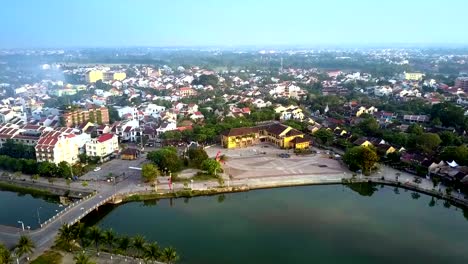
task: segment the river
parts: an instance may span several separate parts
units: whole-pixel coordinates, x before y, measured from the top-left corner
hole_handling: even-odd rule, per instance
[[[35,229],[39,227],[39,219],[42,224],[48,219],[57,213],[57,211],[61,211],[63,208],[59,203],[58,197],[33,196],[29,194],[17,193],[0,189],[0,224],[21,228],[21,224],[17,221],[22,221],[27,229],[28,225],[31,229]]]
[[[213,263],[355,263],[363,264],[372,263],[468,263],[468,213],[442,200],[403,189],[386,186],[362,184],[351,187],[339,185],[308,186],[262,190],[186,199],[165,199],[157,201],[133,202],[117,206],[108,205],[86,218],[88,224],[96,224],[103,228],[113,228],[117,233],[131,235],[142,234],[149,240],[155,240],[163,247],[173,245],[181,256],[180,263],[206,264]]]

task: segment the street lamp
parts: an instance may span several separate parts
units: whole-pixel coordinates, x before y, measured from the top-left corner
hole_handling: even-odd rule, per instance
[[[38,224],[41,225],[40,215],[39,210],[43,208],[42,207],[38,207],[40,208],[37,208],[37,212]]]
[[[19,224],[21,224],[22,228],[23,233],[25,230],[24,222],[22,221],[18,221]]]

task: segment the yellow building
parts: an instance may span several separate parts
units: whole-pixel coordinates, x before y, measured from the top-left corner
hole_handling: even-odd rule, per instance
[[[86,81],[89,83],[94,83],[98,81],[98,80],[107,81],[119,80],[120,81],[124,80],[126,77],[126,73],[124,72],[116,72],[97,70],[90,70],[86,75]]]
[[[261,142],[270,142],[281,148],[290,149],[288,148],[303,149],[309,148],[310,140],[305,137],[304,133],[283,124],[276,123],[268,125],[255,127],[233,128],[222,135],[221,143],[224,148],[236,148],[252,146]]]
[[[419,73],[413,72],[414,73],[408,72],[410,73],[405,73],[405,79],[407,80],[418,81],[422,80],[422,79],[424,75],[423,73]]]
[[[70,164],[75,164],[78,160],[79,148],[75,141],[71,139],[76,136],[74,134],[64,135],[58,131],[50,131],[42,135],[35,147],[36,155],[36,161],[41,162],[48,161],[57,164],[61,162],[61,161],[65,161]]]
[[[103,80],[103,71],[97,70],[92,70],[88,72],[87,71],[86,77],[86,81],[89,83],[94,83],[99,80]]]

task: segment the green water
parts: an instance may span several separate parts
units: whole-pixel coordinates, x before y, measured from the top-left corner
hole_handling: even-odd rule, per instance
[[[149,240],[157,240],[162,247],[173,245],[182,257],[180,263],[214,264],[225,263],[377,263],[468,263],[468,213],[441,200],[433,199],[429,196],[383,186],[372,189],[367,186],[358,186],[353,189],[339,185],[329,186],[311,186],[264,190],[188,199],[161,200],[157,202],[133,202],[116,207],[108,206],[98,210],[101,218],[97,223],[101,228],[112,228],[119,233],[131,235],[142,234]]]
[[[0,189],[0,225],[7,225],[22,228],[18,221],[23,221],[26,229],[27,225],[34,229],[39,227],[39,219],[42,223],[57,213],[56,210],[60,211],[64,208],[59,205],[58,198],[38,196],[33,196],[29,194],[25,194],[7,191]]]

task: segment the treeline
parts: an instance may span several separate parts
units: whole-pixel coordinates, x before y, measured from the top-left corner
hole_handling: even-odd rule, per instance
[[[32,146],[25,145],[20,143],[17,143],[10,139],[6,139],[8,140],[4,143],[3,143],[1,148],[0,149],[0,155],[5,155],[9,156],[13,158],[21,159],[36,159],[35,150],[36,149]]]

